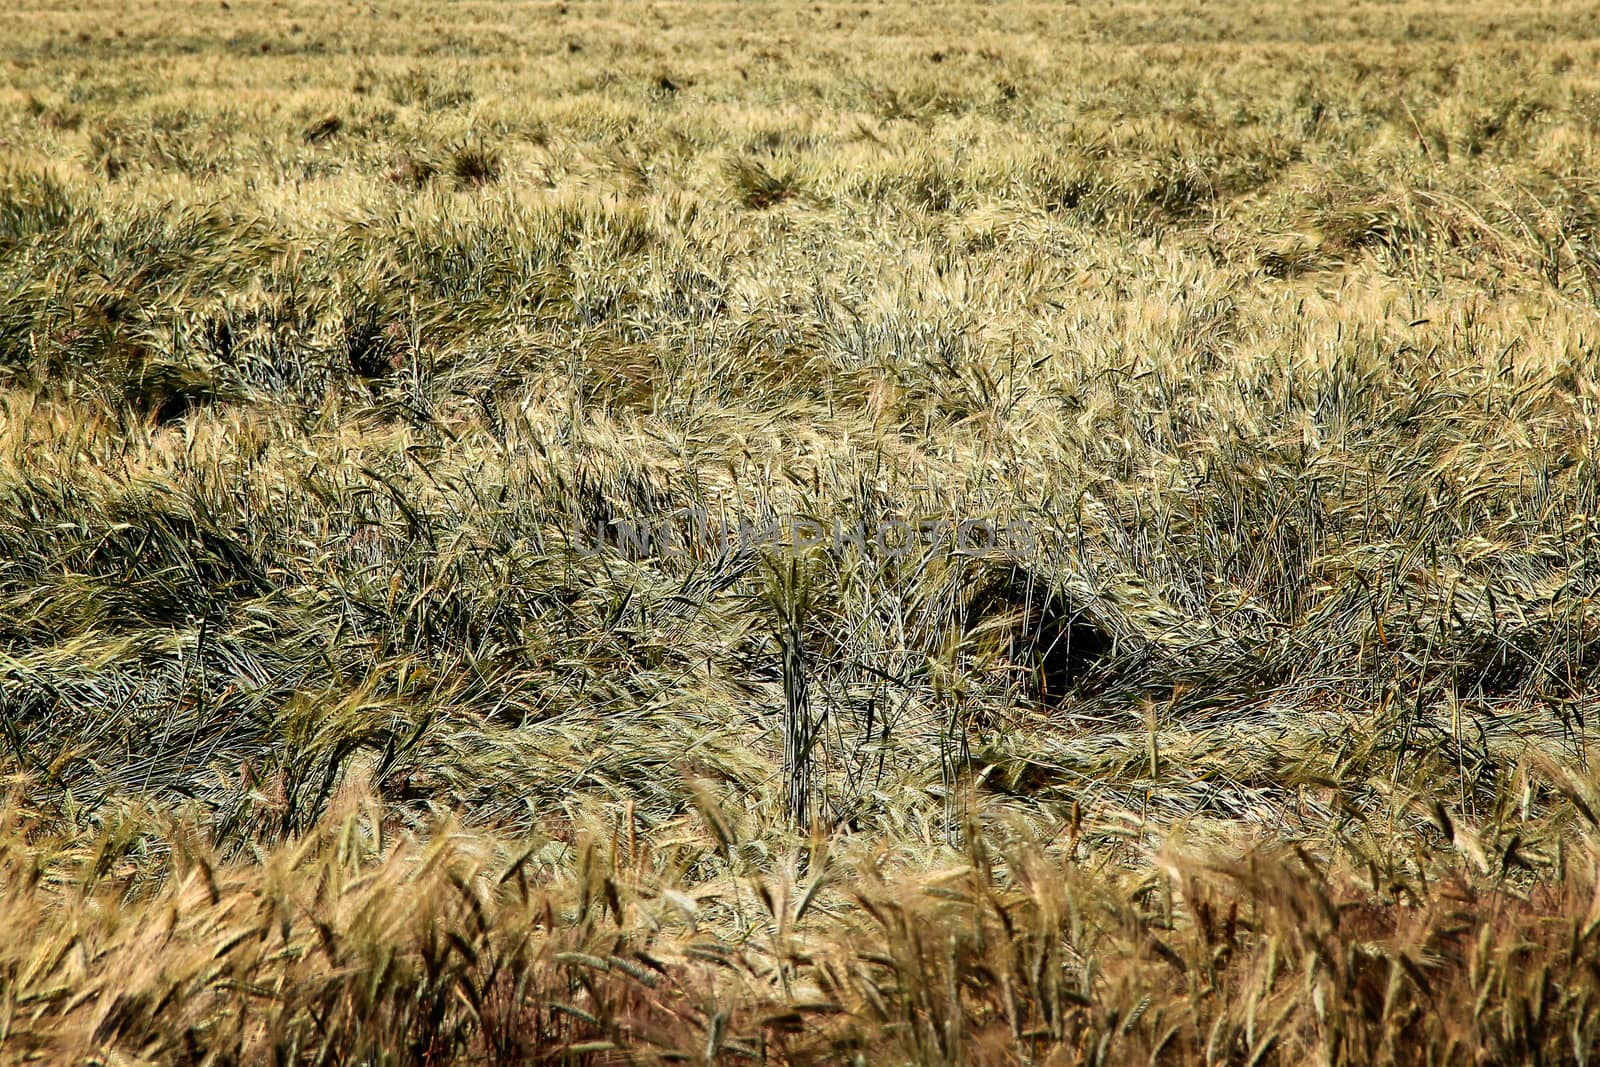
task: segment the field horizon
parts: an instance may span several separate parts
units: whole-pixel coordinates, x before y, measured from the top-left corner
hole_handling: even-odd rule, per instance
[[[994,3],[183,0],[19,0],[0,14],[0,1064],[1585,1064],[1600,1060],[1600,773],[1590,758],[1600,688],[1600,6],[1580,4]]]

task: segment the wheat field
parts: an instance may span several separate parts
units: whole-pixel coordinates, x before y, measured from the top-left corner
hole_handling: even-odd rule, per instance
[[[1600,6],[1548,3],[815,2],[13,0],[0,17],[0,1062],[128,1064],[1583,1064],[1600,1062],[1600,772],[1589,762],[1600,676]]]

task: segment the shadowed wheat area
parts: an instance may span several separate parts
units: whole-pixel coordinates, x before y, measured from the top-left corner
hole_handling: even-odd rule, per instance
[[[1584,3],[753,3],[13,0],[0,19],[0,1062],[132,1064],[1582,1064],[1600,1061],[1600,775],[1589,760],[1600,689],[1600,7]]]

